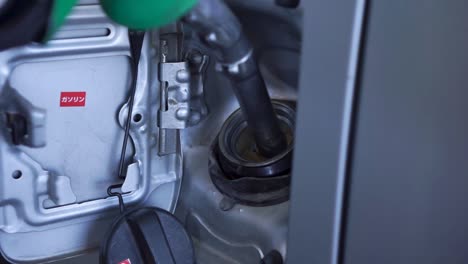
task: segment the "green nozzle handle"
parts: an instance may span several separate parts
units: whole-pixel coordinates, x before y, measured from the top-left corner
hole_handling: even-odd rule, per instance
[[[194,6],[197,0],[100,0],[101,6],[109,17],[116,22],[132,29],[144,30],[161,27],[177,20]]]

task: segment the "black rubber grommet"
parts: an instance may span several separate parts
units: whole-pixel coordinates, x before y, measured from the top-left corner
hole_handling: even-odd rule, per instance
[[[226,174],[233,178],[252,177],[269,177],[281,175],[288,173],[290,168],[292,159],[293,140],[288,141],[288,146],[286,150],[269,159],[252,161],[241,156],[236,148],[241,133],[248,130],[246,121],[240,109],[238,109],[226,120],[218,136],[216,147],[219,154],[218,157],[219,165]],[[295,113],[293,108],[287,103],[274,101],[273,106],[279,121],[292,137],[294,129],[294,123]]]
[[[290,140],[288,149],[284,152],[272,158],[259,161],[252,161],[246,160],[243,156],[236,152],[236,142],[241,130],[246,129],[246,123],[240,111],[236,110],[226,121],[218,136],[215,140],[212,146],[209,162],[209,171],[212,182],[221,193],[235,202],[241,204],[252,206],[268,206],[278,204],[289,200],[290,182],[291,178],[290,173],[290,169],[292,157],[293,139]],[[291,130],[289,134],[293,135],[294,127],[294,110],[289,104],[280,102],[274,102],[273,104],[279,119],[284,124]]]
[[[216,188],[224,195],[228,197],[237,203],[257,207],[268,206],[282,203],[289,200],[290,184],[290,180],[291,178],[289,173],[282,175],[267,177],[235,177],[224,172],[219,165],[216,143],[213,147],[209,162],[209,171],[211,179]]]

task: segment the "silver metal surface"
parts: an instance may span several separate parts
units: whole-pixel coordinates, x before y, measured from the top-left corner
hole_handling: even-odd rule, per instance
[[[44,139],[44,144],[31,144],[35,147],[11,145],[10,132],[5,128],[5,110],[14,111],[14,107],[0,109],[0,251],[9,260],[16,263],[47,261],[85,252],[98,247],[113,218],[117,213],[117,198],[107,198],[106,190],[109,185],[124,181],[116,177],[120,144],[123,133],[122,125],[126,119],[128,95],[130,88],[129,48],[127,30],[110,22],[97,5],[76,6],[63,29],[80,33],[64,35],[44,46],[32,45],[16,48],[0,53],[0,98],[8,103],[12,90],[29,101],[32,106],[29,111],[30,115],[36,117],[34,109],[43,109],[45,133],[32,132]],[[173,154],[162,157],[156,156],[158,131],[156,124],[157,116],[159,83],[157,77],[158,67],[148,36],[144,43],[140,62],[131,133],[132,142],[127,152],[129,165],[123,189],[131,192],[123,197],[129,206],[138,205],[157,206],[170,211],[174,210],[178,195],[182,164],[180,143]],[[86,102],[84,107],[60,107],[60,92],[86,91]],[[110,33],[96,35],[96,28]]]
[[[192,48],[191,47],[187,55],[187,59],[189,63],[190,75],[191,75],[190,84],[190,114],[189,125],[192,126],[196,125],[203,121],[209,113],[208,107],[206,103],[204,91],[205,90],[204,85],[206,77],[206,72],[209,62],[209,57],[196,49]]]
[[[167,99],[167,108],[159,111],[158,126],[165,129],[182,129],[187,128],[190,117],[190,72],[188,68],[188,63],[184,61],[185,62],[161,62],[159,66],[159,78],[165,87]]]
[[[204,98],[204,90],[205,72],[210,58],[187,45],[186,49],[188,49],[186,58],[178,62],[167,62],[167,52],[169,52],[168,44],[166,40],[161,40],[160,54],[161,60],[159,67],[159,79],[161,83],[161,105],[166,105],[160,109],[159,114],[158,124],[160,128],[173,129],[183,129],[189,126],[197,124],[209,113]]]
[[[213,184],[208,173],[208,160],[211,146],[226,119],[239,107],[236,97],[233,93],[230,81],[215,70],[215,61],[211,60],[206,73],[206,79],[204,89],[205,98],[210,114],[196,126],[187,128],[182,131],[182,144],[184,151],[184,178],[181,194],[176,212],[176,216],[183,221],[194,241],[198,263],[217,264],[221,263],[232,264],[258,264],[261,258],[271,250],[277,249],[283,256],[287,255],[286,239],[288,230],[288,220],[289,202],[267,207],[252,207],[236,204],[229,204]],[[246,10],[239,10],[238,17],[243,18],[248,18],[248,24],[245,29],[255,32],[265,39],[276,38],[278,43],[283,42],[290,46],[275,47],[274,52],[261,53],[260,65],[269,93],[275,99],[286,100],[294,102],[297,97],[297,89],[295,85],[298,71],[298,60],[299,52],[288,47],[298,47],[299,43],[289,37],[288,32],[293,30],[297,16],[291,16],[289,22],[284,22],[284,27],[278,30],[261,30],[257,27],[263,18],[257,15],[266,11],[271,16],[272,1],[263,5],[250,7]],[[261,52],[263,47],[271,47],[272,43],[255,42]],[[290,73],[289,79],[283,79],[283,75],[275,74],[278,69]],[[201,49],[201,53],[212,55],[209,50]],[[244,0],[237,4],[244,4]],[[272,19],[278,18],[274,14]],[[277,65],[281,62],[282,68]]]
[[[181,48],[179,45],[180,31],[179,23],[174,23],[167,26],[167,28],[163,28],[165,34],[166,38],[161,38],[161,34],[158,39],[160,44],[159,47],[159,63],[167,63],[168,58],[172,61],[178,61],[180,60],[179,56]],[[177,129],[169,129],[160,127],[161,119],[158,114],[159,135],[158,142],[158,155],[162,156],[175,153],[176,151],[177,138],[179,137],[180,133]],[[161,80],[160,74],[158,71],[158,77],[160,81],[159,96],[160,105],[158,113],[162,113],[166,112],[168,108],[168,91],[167,82]],[[172,78],[172,76],[166,76],[166,78]]]
[[[249,50],[244,56],[237,61],[228,63],[220,62],[219,61],[216,65],[216,70],[220,72],[224,72],[227,74],[233,75],[234,76],[239,75],[243,75],[244,72],[248,72],[248,71],[251,67],[248,63],[251,59],[253,55],[253,50]]]
[[[185,168],[191,170],[186,170],[182,191],[183,195],[176,212],[185,225],[195,242],[197,258],[197,262],[210,264],[221,263],[257,264],[263,256],[273,249],[277,249],[284,255],[286,251],[286,241],[288,210],[288,203],[283,203],[278,205],[266,207],[252,207],[237,205],[227,211],[220,210],[219,205],[223,197],[212,183],[207,171],[208,165],[206,157],[209,153],[209,147],[196,146],[186,149],[185,154],[186,163]]]
[[[204,88],[205,74],[209,59],[208,56],[203,54],[187,45],[188,52],[185,59],[179,62],[167,62],[167,57],[176,57],[175,54],[169,54],[170,51],[177,53],[182,52],[172,47],[168,47],[169,43],[165,38],[160,41],[160,57],[159,70],[160,92],[160,109],[158,113],[158,125],[160,133],[159,142],[159,155],[171,154],[176,144],[175,137],[180,134],[177,130],[196,125],[208,115],[208,109],[204,97]],[[177,35],[178,33],[166,33],[166,35]]]

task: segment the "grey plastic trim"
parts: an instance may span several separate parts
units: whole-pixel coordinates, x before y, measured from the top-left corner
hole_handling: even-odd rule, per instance
[[[300,83],[296,137],[296,147],[294,155],[289,232],[287,263],[326,263],[335,264],[339,263],[343,205],[348,157],[348,147],[355,90],[358,59],[365,0],[354,0],[341,3],[329,1],[304,1],[304,36]]]

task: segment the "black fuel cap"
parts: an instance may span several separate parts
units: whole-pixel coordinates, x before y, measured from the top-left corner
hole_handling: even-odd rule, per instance
[[[100,263],[105,264],[195,264],[194,252],[191,240],[189,236],[181,223],[170,213],[158,208],[142,208],[126,212],[117,218],[112,227],[101,249]]]

